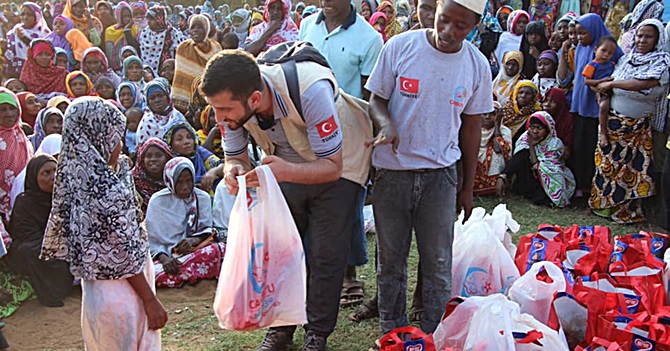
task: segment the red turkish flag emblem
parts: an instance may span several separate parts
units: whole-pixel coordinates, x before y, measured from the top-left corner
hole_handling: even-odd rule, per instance
[[[419,85],[420,81],[418,79],[406,78],[401,76],[400,79],[400,90],[403,92],[410,94],[418,94],[419,92]]]
[[[333,134],[338,128],[338,126],[335,120],[334,115],[331,115],[328,119],[316,125],[317,130],[321,138],[325,138]]]

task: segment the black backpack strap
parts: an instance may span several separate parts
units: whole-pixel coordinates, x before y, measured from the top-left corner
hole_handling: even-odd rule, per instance
[[[288,90],[290,98],[292,102],[299,114],[302,119],[304,120],[303,112],[301,104],[299,82],[297,71],[296,62],[292,60],[288,60],[280,63],[287,85]]]

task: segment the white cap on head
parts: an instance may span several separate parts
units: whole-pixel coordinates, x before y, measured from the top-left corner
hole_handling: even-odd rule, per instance
[[[463,6],[479,15],[482,15],[485,9],[486,4],[487,0],[454,0],[452,1],[456,3]]]

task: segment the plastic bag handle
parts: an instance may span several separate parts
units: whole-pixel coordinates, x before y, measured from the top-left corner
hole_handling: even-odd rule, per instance
[[[612,268],[621,266],[620,267],[623,269],[624,275],[624,276],[628,277],[629,274],[626,265],[621,261],[616,261],[612,263],[611,262],[609,271],[612,272]]]
[[[612,342],[598,337],[594,337],[592,341],[592,345],[593,344],[600,346],[606,347],[606,351],[616,351],[623,350],[623,348],[616,342]]]

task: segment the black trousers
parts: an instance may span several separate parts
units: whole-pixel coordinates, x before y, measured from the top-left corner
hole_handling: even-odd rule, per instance
[[[576,188],[582,190],[591,188],[592,183],[595,172],[595,150],[598,138],[598,129],[599,123],[597,118],[592,118],[579,116],[575,116],[574,123],[574,139],[572,157],[574,160],[574,174],[576,182]]]
[[[327,337],[334,330],[339,310],[340,294],[350,249],[351,237],[354,231],[357,193],[361,185],[341,178],[333,183],[310,185],[284,183],[280,185],[298,229],[303,239],[308,269],[307,315],[308,323],[305,328]]]
[[[512,189],[514,193],[525,197],[532,200],[536,205],[547,205],[551,204],[551,201],[544,190],[531,166],[530,159],[530,153],[528,149],[524,149],[515,154],[506,165],[504,173],[509,177],[516,176]]]

